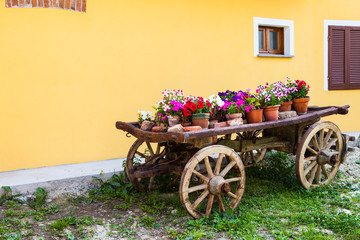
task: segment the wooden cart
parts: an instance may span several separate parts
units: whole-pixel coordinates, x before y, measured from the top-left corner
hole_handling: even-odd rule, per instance
[[[243,195],[245,184],[245,166],[256,164],[263,159],[267,151],[274,150],[296,154],[296,176],[300,185],[307,189],[314,188],[330,182],[335,176],[341,163],[345,161],[347,150],[347,142],[349,137],[343,134],[335,124],[329,121],[320,121],[321,117],[337,114],[347,114],[349,105],[340,107],[309,107],[308,113],[297,117],[269,122],[241,125],[190,132],[169,132],[157,133],[141,130],[137,122],[126,123],[120,121],[116,122],[116,127],[127,132],[137,138],[128,153],[126,163],[126,173],[133,186],[143,190],[151,190],[156,188],[155,180],[158,175],[172,174],[181,178],[179,192],[182,204],[189,214],[195,218],[200,218],[205,215],[210,215],[213,208],[217,207],[224,212],[228,207],[234,208],[238,205]]]

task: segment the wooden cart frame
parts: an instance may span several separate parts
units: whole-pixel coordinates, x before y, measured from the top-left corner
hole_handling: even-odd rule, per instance
[[[320,121],[321,117],[337,114],[347,114],[349,105],[339,107],[335,106],[327,107],[309,107],[308,113],[297,117],[275,121],[241,125],[190,132],[168,132],[158,133],[141,130],[137,122],[116,122],[116,127],[127,132],[137,138],[129,151],[126,161],[126,173],[133,186],[143,190],[151,190],[156,188],[155,177],[164,174],[173,174],[181,178],[179,192],[182,204],[191,216],[198,218],[211,214],[214,204],[223,212],[229,207],[234,208],[240,203],[245,187],[245,167],[256,164],[263,159],[267,151],[274,150],[295,154],[296,158],[295,163],[296,176],[300,185],[307,189],[313,188],[329,183],[335,176],[341,163],[345,161],[349,137],[341,133],[340,129],[333,123],[329,121]],[[146,148],[146,153],[140,150]]]

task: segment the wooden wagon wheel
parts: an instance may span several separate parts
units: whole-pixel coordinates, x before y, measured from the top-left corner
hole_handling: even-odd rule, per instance
[[[159,162],[164,159],[166,152],[166,144],[162,143],[152,143],[137,139],[131,147],[128,154],[126,161],[126,173],[129,180],[135,188],[137,188],[143,191],[149,190],[153,190],[155,186],[154,185],[154,181],[155,177],[153,176],[146,179],[142,178],[138,178],[133,175],[136,170],[136,168],[149,165],[149,166]]]
[[[267,148],[262,148],[264,149],[258,149],[250,151],[245,152],[241,152],[240,155],[241,160],[242,160],[245,167],[256,165],[261,161],[263,160],[266,154],[267,150]]]
[[[341,152],[343,148],[343,141],[341,133],[338,127],[334,123],[327,121],[319,121],[311,126],[304,135],[298,147],[296,155],[296,176],[300,185],[301,185],[306,189],[311,189],[325,184],[329,184],[336,174],[340,165],[341,159]]]
[[[267,150],[267,148],[263,148],[261,149],[257,149],[249,151],[240,152],[239,154],[241,159],[242,160],[245,167],[256,165],[261,161],[263,160],[266,154]],[[250,131],[248,132],[238,133],[239,138],[246,139],[256,139],[261,133],[262,135],[263,130],[262,129],[260,130]]]
[[[200,218],[206,215],[210,215],[213,208],[218,207],[220,211],[225,211],[227,207],[234,208],[239,204],[243,194],[245,186],[245,172],[243,164],[238,155],[234,150],[228,147],[220,145],[213,145],[200,150],[189,160],[182,173],[179,192],[182,204],[189,214],[195,218]],[[201,165],[205,165],[206,173],[203,174],[196,170]],[[217,159],[214,170],[210,163],[209,158]],[[202,180],[199,182],[193,182],[192,180],[194,176]],[[226,166],[223,166],[223,160],[225,156],[227,161]]]

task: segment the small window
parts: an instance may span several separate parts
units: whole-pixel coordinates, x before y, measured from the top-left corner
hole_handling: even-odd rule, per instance
[[[259,26],[258,30],[259,52],[261,54],[284,54],[284,28],[271,27],[263,26]]]

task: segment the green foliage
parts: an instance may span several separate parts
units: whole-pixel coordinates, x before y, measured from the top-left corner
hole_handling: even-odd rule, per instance
[[[31,201],[28,205],[33,208],[37,208],[40,207],[46,203],[46,199],[48,192],[42,188],[38,187],[35,194],[35,199]]]

